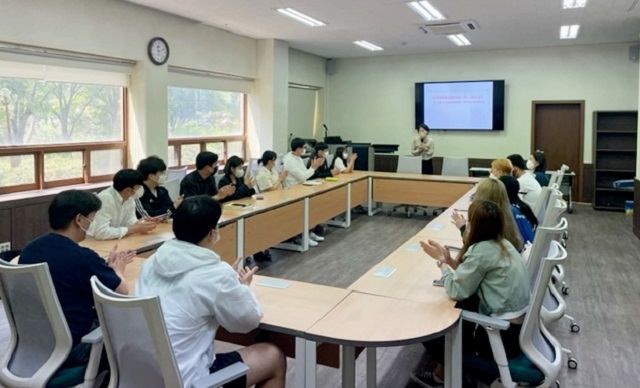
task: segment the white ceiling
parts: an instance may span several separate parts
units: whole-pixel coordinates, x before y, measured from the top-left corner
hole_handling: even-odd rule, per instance
[[[561,0],[430,0],[450,21],[473,19],[479,24],[480,30],[465,34],[473,45],[466,47],[456,47],[444,36],[425,34],[417,28],[425,22],[401,0],[167,0],[124,0],[191,19],[241,35],[259,39],[277,39],[285,41],[293,48],[327,58],[338,58],[470,50],[478,50],[587,44],[638,42],[640,30],[640,7],[637,0],[589,0],[586,8],[562,10]],[[273,9],[291,7],[326,23],[324,27],[308,27],[277,13]],[[581,24],[580,34],[576,40],[562,41],[558,38],[561,24]],[[356,40],[365,40],[383,47],[384,51],[372,53],[352,44]]]

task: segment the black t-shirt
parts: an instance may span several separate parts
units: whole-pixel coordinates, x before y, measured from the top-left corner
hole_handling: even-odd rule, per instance
[[[313,175],[309,178],[308,177],[309,180],[314,179],[330,177],[334,176],[328,166],[326,158],[325,158],[323,164],[316,169]],[[316,156],[314,153],[309,159],[307,163],[307,168],[311,167],[313,160],[315,160]]]
[[[194,170],[183,178],[180,185],[180,194],[186,198],[191,196],[204,195],[214,196],[218,193],[213,176],[209,176],[204,180],[197,170]]]
[[[252,196],[255,192],[254,188],[249,188],[245,183],[243,178],[236,178],[235,188],[235,192],[231,195],[224,198],[219,202],[225,202],[233,200],[237,200],[243,198]],[[233,183],[229,176],[225,175],[220,179],[219,184],[219,188],[229,185]]]
[[[46,262],[62,309],[72,336],[74,346],[78,344],[83,336],[89,333],[93,323],[97,318],[91,286],[90,279],[94,275],[107,287],[114,290],[120,285],[121,281],[112,268],[95,252],[87,248],[82,247],[67,237],[54,233],[50,233],[39,237],[31,242],[22,250],[19,261],[20,264],[34,264]]]
[[[144,194],[139,200],[149,217],[154,217],[166,214],[168,210],[175,214],[175,208],[169,194],[167,189],[161,186],[156,186],[156,195],[154,195],[148,187],[143,182]],[[138,218],[142,218],[142,215],[136,210],[136,214]]]

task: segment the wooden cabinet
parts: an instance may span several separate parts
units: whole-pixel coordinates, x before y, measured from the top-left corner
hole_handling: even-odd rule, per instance
[[[595,210],[624,210],[625,201],[633,200],[634,196],[633,185],[628,189],[615,188],[613,183],[619,180],[633,180],[636,174],[637,134],[637,111],[595,111],[593,118],[593,145],[594,183],[593,206]]]

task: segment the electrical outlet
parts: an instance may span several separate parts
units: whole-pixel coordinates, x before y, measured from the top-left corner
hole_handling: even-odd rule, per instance
[[[3,242],[5,243],[0,243],[0,253],[10,251],[11,249],[11,242]]]

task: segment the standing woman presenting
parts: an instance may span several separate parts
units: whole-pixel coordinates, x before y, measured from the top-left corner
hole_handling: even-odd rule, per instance
[[[433,175],[433,165],[432,160],[435,148],[435,143],[433,139],[428,137],[429,131],[429,127],[424,123],[419,125],[417,129],[419,137],[413,140],[411,149],[414,156],[422,156],[422,174],[426,174]]]

